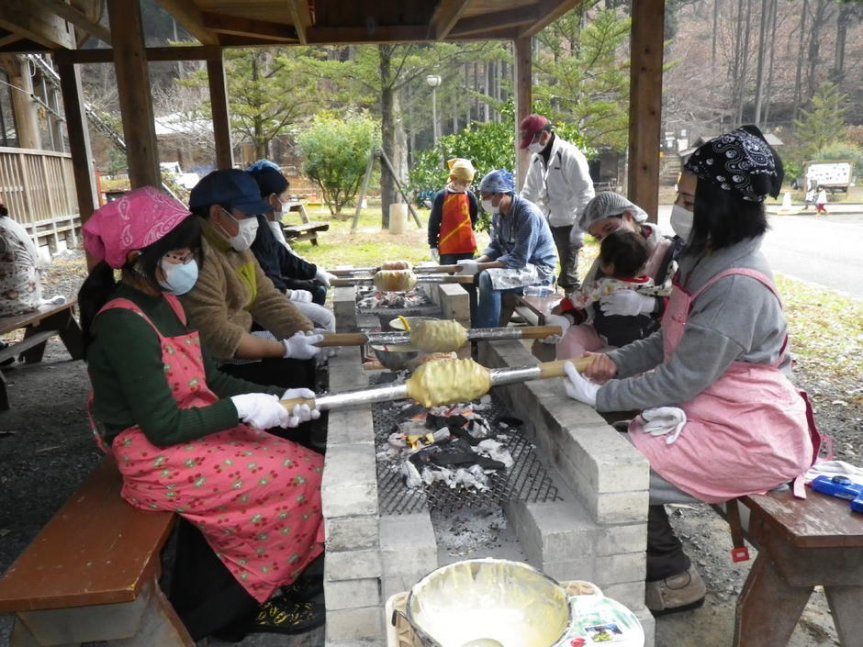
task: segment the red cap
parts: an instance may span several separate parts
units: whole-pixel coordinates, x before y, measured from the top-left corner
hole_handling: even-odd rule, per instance
[[[519,127],[520,142],[519,149],[526,149],[536,136],[538,134],[545,129],[547,129],[551,126],[551,122],[547,118],[537,114],[532,114],[523,119]]]

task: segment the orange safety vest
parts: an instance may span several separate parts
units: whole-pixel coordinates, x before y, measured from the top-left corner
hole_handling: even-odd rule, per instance
[[[477,248],[476,237],[471,223],[468,194],[464,193],[454,193],[446,192],[443,203],[441,224],[438,249],[440,254],[455,254],[474,253]]]

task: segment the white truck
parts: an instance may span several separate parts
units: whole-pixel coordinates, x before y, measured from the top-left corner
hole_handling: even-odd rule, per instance
[[[810,161],[805,164],[805,183],[803,187],[807,190],[822,187],[832,193],[839,191],[847,193],[852,180],[853,162],[847,161],[824,161],[820,162]]]

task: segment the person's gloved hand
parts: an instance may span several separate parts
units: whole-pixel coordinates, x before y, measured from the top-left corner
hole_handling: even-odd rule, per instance
[[[435,247],[431,247],[430,250],[430,255],[432,259],[435,263],[439,263],[440,259],[439,249]]]
[[[316,408],[305,403],[296,405],[290,410],[288,427],[296,427],[301,423],[320,418],[321,412]],[[292,388],[285,391],[281,399],[284,400],[291,400],[300,399],[313,401],[315,397],[315,393],[309,389],[305,388]]]
[[[652,313],[655,307],[655,298],[651,296],[643,295],[631,290],[624,289],[613,293],[605,297],[600,300],[600,306],[603,313],[608,316],[618,315],[621,316],[633,316]]]
[[[314,279],[323,284],[327,288],[331,287],[331,282],[336,276],[319,267],[317,267]]]
[[[558,344],[568,329],[572,325],[569,318],[563,315],[551,314],[546,315],[544,324],[548,326],[559,326],[561,329],[561,335],[550,335],[538,341],[547,344]]]
[[[476,260],[468,259],[457,261],[457,265],[461,268],[459,273],[466,275],[476,275],[479,271],[479,265]]]
[[[313,297],[311,292],[306,290],[298,289],[286,289],[286,295],[290,301],[302,303],[308,303],[312,302]]]
[[[323,335],[317,334],[311,331],[305,332],[299,331],[287,339],[282,340],[285,350],[284,358],[304,360],[310,359],[318,355],[321,348],[315,345],[323,340]]]
[[[230,397],[238,413],[238,418],[253,427],[261,429],[266,429],[274,427],[289,427],[289,415],[286,409],[280,404],[277,396],[263,393],[247,393]]]
[[[571,362],[564,363],[564,370],[567,376],[564,380],[564,384],[566,393],[569,397],[592,407],[596,407],[596,394],[601,386],[588,380],[579,373]]]

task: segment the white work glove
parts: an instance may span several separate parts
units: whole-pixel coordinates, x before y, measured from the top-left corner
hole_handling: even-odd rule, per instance
[[[331,282],[336,276],[319,267],[318,266],[315,275],[314,279],[323,284],[327,288],[331,287]]]
[[[461,267],[459,273],[466,275],[476,275],[479,271],[479,263],[475,260],[469,259],[464,260],[458,260],[457,265]]]
[[[667,407],[657,407],[644,410],[640,415],[644,422],[642,429],[644,432],[654,436],[666,435],[665,443],[671,445],[677,440],[687,421],[686,413],[681,409],[677,407],[665,406]]]
[[[247,393],[230,397],[238,413],[238,418],[253,427],[261,429],[266,429],[278,426],[284,428],[289,426],[289,415],[286,409],[280,404],[278,396],[262,393]]]
[[[299,331],[287,339],[282,340],[285,350],[284,358],[304,360],[310,359],[318,355],[321,349],[315,345],[323,340],[323,335],[317,334],[311,331],[306,333]]]
[[[435,247],[431,247],[430,250],[430,255],[432,259],[435,263],[439,263],[440,259],[439,249]]]
[[[600,387],[600,385],[590,381],[584,377],[579,373],[571,362],[564,363],[564,370],[567,376],[564,380],[564,384],[567,395],[571,398],[579,401],[592,407],[596,407],[596,395]]]
[[[622,289],[600,299],[600,306],[603,313],[607,316],[617,315],[622,316],[634,316],[642,314],[649,314],[653,312],[655,307],[655,298],[651,296],[643,295],[632,290]]]
[[[308,404],[297,404],[290,410],[288,427],[296,427],[301,423],[320,418],[321,413],[317,408],[313,408]],[[305,388],[292,388],[285,391],[281,399],[288,400],[300,399],[313,401],[315,397],[315,393],[309,389]]]
[[[312,294],[310,291],[299,289],[286,289],[285,293],[289,300],[295,302],[304,303],[308,303],[312,302],[313,298]]]
[[[572,325],[569,318],[563,315],[550,314],[546,315],[544,325],[551,326],[559,326],[562,330],[561,335],[551,335],[539,340],[541,343],[558,345],[568,329]]]

